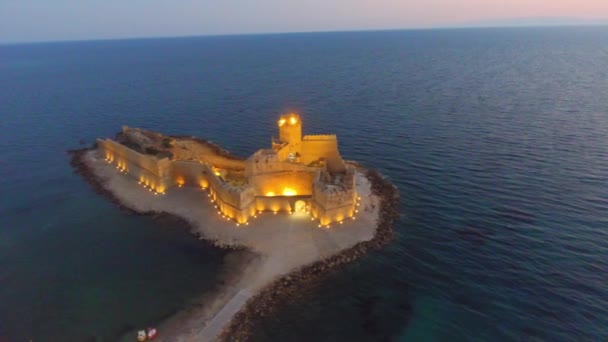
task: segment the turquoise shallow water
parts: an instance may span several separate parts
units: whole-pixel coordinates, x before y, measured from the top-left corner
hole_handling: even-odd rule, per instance
[[[295,298],[289,298],[277,314],[259,321],[255,340],[383,341],[454,340],[607,340],[608,326],[608,215],[608,103],[604,94],[608,86],[608,30],[599,28],[580,28],[404,31],[216,37],[61,43],[0,46],[0,156],[0,218],[0,337],[11,340],[81,341],[96,335],[98,340],[113,340],[122,330],[160,320],[212,288],[229,254],[207,248],[174,224],[155,222],[148,218],[129,216],[93,193],[71,170],[64,150],[113,134],[124,124],[176,134],[192,134],[211,139],[243,157],[270,143],[276,117],[289,109],[300,112],[308,133],[338,133],[342,154],[380,170],[400,188],[402,218],[395,227],[396,239],[389,247],[324,278]]]

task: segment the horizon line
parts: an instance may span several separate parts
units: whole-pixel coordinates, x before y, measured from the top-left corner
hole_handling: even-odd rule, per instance
[[[100,42],[115,41],[138,40],[169,39],[190,38],[219,37],[258,36],[276,35],[305,34],[340,33],[388,32],[403,31],[422,31],[445,30],[487,29],[514,29],[537,28],[584,27],[601,27],[608,26],[608,21],[604,22],[559,23],[517,24],[480,24],[447,25],[439,26],[394,28],[362,29],[328,30],[294,31],[262,31],[258,32],[226,33],[193,34],[158,36],[134,36],[120,37],[72,39],[17,41],[0,41],[0,46],[18,45],[39,44],[66,43],[89,42]]]

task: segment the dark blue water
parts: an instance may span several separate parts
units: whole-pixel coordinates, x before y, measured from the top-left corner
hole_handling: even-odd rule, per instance
[[[379,169],[400,188],[403,217],[395,227],[397,237],[391,245],[332,275],[285,304],[275,316],[258,321],[256,340],[382,341],[571,340],[608,340],[608,54],[608,28],[570,28],[408,31],[213,37],[39,44],[0,46],[0,218],[0,335],[13,340],[84,340],[88,335],[111,341],[123,329],[158,320],[210,290],[223,269],[225,254],[202,246],[179,227],[123,213],[90,191],[79,177],[72,174],[64,151],[101,136],[112,136],[123,124],[178,134],[192,134],[208,138],[243,156],[269,144],[277,115],[291,109],[302,114],[307,132],[336,132],[343,155]]]

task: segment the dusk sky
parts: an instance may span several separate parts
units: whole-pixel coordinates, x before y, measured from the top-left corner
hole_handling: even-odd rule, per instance
[[[531,23],[538,19],[540,23],[604,22],[608,16],[608,0],[371,0],[304,0],[296,1],[274,0],[50,0],[0,0],[0,42],[13,42],[113,38],[280,32],[417,28],[481,25],[485,26],[502,25],[524,19]]]

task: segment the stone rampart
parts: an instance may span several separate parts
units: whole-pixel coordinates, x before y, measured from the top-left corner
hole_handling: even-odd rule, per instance
[[[256,197],[255,202],[255,208],[258,212],[271,211],[276,212],[280,212],[291,211],[292,207],[290,203],[290,198],[285,196],[265,197],[259,196],[261,197]]]
[[[345,167],[338,149],[338,142],[335,135],[308,135],[310,136],[305,136],[302,142],[302,155],[300,159],[304,164],[308,164],[313,161],[318,160],[322,158],[326,160],[327,166],[332,172],[343,172]]]
[[[218,177],[212,174],[209,167],[206,174],[209,174],[208,180],[210,196],[216,203],[217,209],[223,214],[235,220],[240,223],[245,223],[256,213],[255,206],[255,193],[253,189],[250,185],[246,185],[238,187],[233,186],[228,183],[224,182]]]
[[[125,172],[153,190],[163,194],[169,188],[175,186],[194,186],[208,189],[220,212],[226,216],[235,220],[240,223],[245,223],[256,212],[254,187],[247,185],[237,187],[221,180],[207,164],[193,161],[171,160],[165,158],[159,159],[155,157],[141,154],[110,139],[99,139],[97,142],[101,155],[111,163],[115,164],[118,169]]]
[[[312,216],[320,220],[320,224],[325,225],[329,224],[333,222],[338,222],[355,215],[357,195],[355,186],[354,169],[348,168],[343,175],[337,175],[332,179],[328,173],[320,173],[314,182],[311,203],[311,212]]]
[[[171,178],[174,185],[183,186],[195,186],[203,188],[207,188],[209,185],[209,168],[204,164],[198,162],[177,160],[171,162]]]
[[[170,172],[171,161],[166,158],[159,159],[154,156],[144,155],[114,141],[109,139],[98,139],[97,142],[101,155],[109,162],[115,164],[118,169],[127,172],[139,181],[158,192],[165,192],[167,188],[171,185]]]
[[[318,134],[314,135],[307,135],[303,136],[302,140],[304,141],[321,140],[336,140],[337,142],[337,135],[333,134]]]
[[[289,196],[298,195],[312,195],[312,188],[314,172],[276,172],[278,173],[262,174],[249,177],[248,181],[255,190],[256,196],[276,196],[285,195]]]

